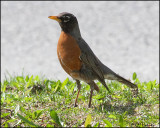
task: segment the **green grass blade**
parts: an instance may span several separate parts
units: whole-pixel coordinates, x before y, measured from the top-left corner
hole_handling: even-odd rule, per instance
[[[91,124],[91,114],[88,114],[85,122],[85,127],[89,127]]]
[[[103,120],[106,125],[106,127],[112,127],[112,124],[107,120],[103,119]]]
[[[99,127],[99,122],[98,122],[92,127]]]
[[[134,71],[133,75],[133,79],[134,81],[137,77],[137,75]]]
[[[51,110],[50,113],[50,115],[53,120],[57,125],[62,127],[61,122],[60,124],[59,118],[57,114],[54,110]]]
[[[36,111],[37,113],[37,118],[36,116],[37,120],[43,113],[43,110],[38,110]]]
[[[5,84],[1,84],[1,89],[3,93],[7,90],[6,89],[7,84],[3,83]]]
[[[18,119],[13,119],[5,121],[2,125],[5,125],[5,128],[9,123],[14,122]]]
[[[1,116],[1,118],[3,118],[11,114],[9,113],[2,113]]]
[[[55,126],[48,124],[47,123],[46,127],[52,127],[53,128]]]
[[[119,123],[120,127],[124,127],[124,121],[122,115],[120,115],[119,119]]]
[[[25,122],[31,126],[39,127],[41,127],[37,125],[27,119],[18,113],[17,112],[18,117]]]
[[[64,86],[66,86],[69,80],[67,77],[63,82],[61,86],[62,91],[64,88]]]
[[[111,118],[116,119],[116,116],[112,114],[111,114],[107,117]]]

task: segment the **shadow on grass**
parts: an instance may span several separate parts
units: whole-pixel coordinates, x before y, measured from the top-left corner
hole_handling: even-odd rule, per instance
[[[128,101],[128,103],[124,104],[117,103],[113,104],[112,103],[111,105],[112,101],[110,102],[106,102],[102,103],[98,106],[97,106],[93,109],[98,112],[106,112],[104,111],[109,112],[117,112],[121,114],[122,114],[127,111],[127,113],[125,114],[130,115],[134,115],[136,113],[135,108],[140,105],[144,104],[144,102],[141,102],[135,103],[132,101]]]
[[[107,111],[112,112],[116,112],[114,111],[121,113],[122,114],[127,111],[128,115],[134,115],[135,111],[136,105],[116,105],[112,106],[111,104],[102,104],[98,107],[100,108],[99,111],[103,110],[101,109],[104,105],[103,111],[104,110]]]

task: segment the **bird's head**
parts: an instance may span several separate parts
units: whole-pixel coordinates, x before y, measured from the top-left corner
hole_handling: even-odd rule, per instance
[[[67,32],[65,33],[70,33],[76,29],[78,28],[79,30],[77,18],[72,14],[70,13],[64,12],[62,13],[61,13],[57,16],[49,16],[48,18],[55,20],[60,24],[62,31]]]

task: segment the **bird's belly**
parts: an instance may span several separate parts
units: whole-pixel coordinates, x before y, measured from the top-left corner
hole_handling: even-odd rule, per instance
[[[80,49],[74,38],[68,34],[67,34],[62,31],[58,42],[57,49],[57,54],[62,67],[63,67],[64,70],[70,75],[71,75],[71,73],[75,71],[79,71],[81,67],[82,64],[79,58],[81,53]]]

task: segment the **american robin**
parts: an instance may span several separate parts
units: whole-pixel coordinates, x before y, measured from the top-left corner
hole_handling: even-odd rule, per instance
[[[77,84],[78,90],[77,96],[75,100],[75,106],[77,106],[77,101],[81,87],[80,80],[84,81],[85,82],[90,85],[91,90],[90,93],[89,107],[91,107],[91,103],[93,90],[99,91],[99,89],[97,85],[94,81],[94,80],[98,80],[104,85],[106,89],[110,92],[110,91],[105,82],[105,79],[114,80],[116,80],[132,88],[136,88],[138,89],[137,85],[134,84],[120,76],[114,72],[102,63],[95,55],[89,46],[81,36],[81,35],[77,19],[73,14],[65,12],[61,13],[57,16],[49,16],[48,18],[58,21],[59,24],[61,28],[61,32],[57,47],[57,54],[61,65],[66,72],[74,79],[75,79]]]

